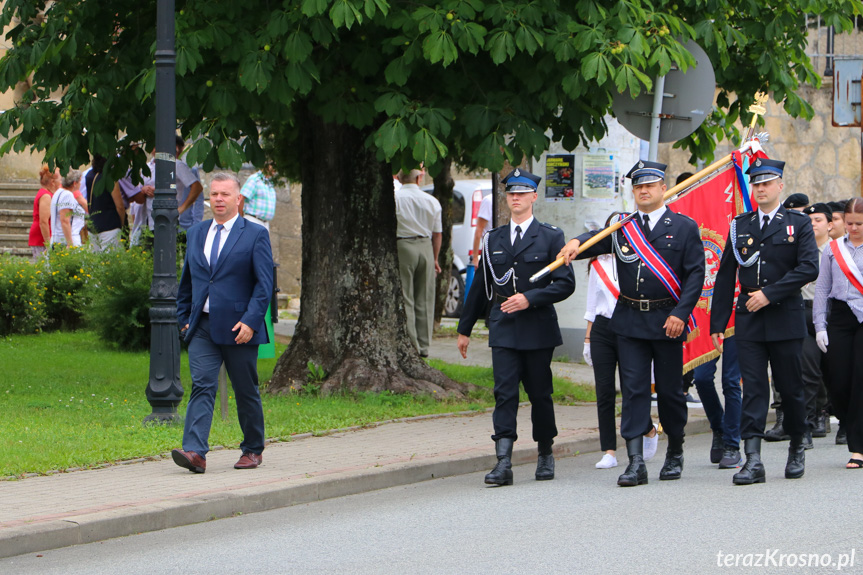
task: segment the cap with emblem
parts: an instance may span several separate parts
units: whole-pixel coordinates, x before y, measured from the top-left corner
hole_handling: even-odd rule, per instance
[[[832,218],[832,214],[833,210],[828,204],[824,203],[816,203],[803,209],[803,213],[811,215],[814,214],[821,214],[825,215],[828,221]]]
[[[838,201],[833,201],[826,203],[830,209],[832,213],[839,212],[844,212],[846,204],[847,204],[847,200],[842,200]]]
[[[665,172],[667,165],[655,162],[645,161],[639,161],[629,172],[626,177],[632,179],[633,186],[651,183],[665,180]]]
[[[750,166],[746,173],[750,175],[750,183],[752,185],[769,181],[782,177],[785,164],[786,162],[764,158],[757,158]]]
[[[793,193],[784,201],[783,206],[787,209],[802,208],[809,205],[809,199],[807,195],[802,193]]]
[[[507,193],[523,193],[536,192],[538,185],[541,181],[541,177],[532,174],[520,168],[516,168],[501,181],[505,185]]]

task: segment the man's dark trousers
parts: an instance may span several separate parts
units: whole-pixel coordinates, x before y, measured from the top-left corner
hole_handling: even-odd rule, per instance
[[[244,438],[240,446],[243,453],[249,452],[260,454],[264,450],[265,433],[263,412],[258,387],[257,363],[259,345],[220,345],[213,343],[210,337],[209,314],[203,314],[189,345],[189,360],[193,386],[186,412],[183,442],[183,449],[205,456],[209,449],[207,438],[210,431],[220,368],[224,361],[234,392],[240,425]]]
[[[496,404],[493,414],[494,441],[504,438],[517,439],[516,426],[516,418],[519,400],[519,381],[523,382],[525,390],[531,402],[531,418],[533,426],[533,440],[537,442],[551,441],[559,433],[556,427],[552,396],[553,390],[551,364],[554,348],[531,350],[519,350],[501,347],[492,347],[492,354],[494,381],[494,393]]]

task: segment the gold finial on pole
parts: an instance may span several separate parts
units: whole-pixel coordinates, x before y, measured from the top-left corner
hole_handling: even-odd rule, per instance
[[[748,111],[753,114],[753,116],[749,127],[750,131],[754,130],[759,115],[763,116],[766,115],[766,108],[764,105],[768,99],[768,95],[763,92],[757,92],[754,97],[754,103],[748,107]]]

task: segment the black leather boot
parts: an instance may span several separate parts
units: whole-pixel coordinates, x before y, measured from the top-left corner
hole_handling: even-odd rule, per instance
[[[618,486],[635,486],[648,483],[648,478],[647,469],[643,457],[643,438],[639,437],[626,442],[627,451],[629,458],[629,463],[623,474],[618,477]]]
[[[536,481],[549,480],[554,479],[554,471],[555,465],[552,448],[553,440],[538,443],[538,456],[535,477]]]
[[[838,428],[835,439],[835,445],[847,445],[847,431],[840,421]]]
[[[821,438],[826,437],[829,430],[828,428],[829,422],[825,412],[821,410],[815,417],[811,425],[811,433],[812,437]]]
[[[496,441],[495,443],[498,462],[492,471],[485,476],[485,484],[502,485],[513,485],[513,477],[511,460],[514,440],[510,438],[503,438]]]
[[[751,438],[744,440],[744,451],[746,455],[746,462],[741,470],[733,476],[733,483],[736,485],[747,485],[757,483],[765,483],[766,479],[765,470],[760,458],[761,438]]]
[[[814,449],[813,433],[808,429],[803,433],[802,443],[804,450]]]
[[[665,461],[660,473],[660,480],[675,480],[681,477],[684,462],[683,453],[683,444],[684,440],[682,436],[676,437],[669,435]]]
[[[788,479],[795,479],[800,478],[804,475],[805,465],[805,448],[803,442],[803,436],[796,436],[791,438],[788,453],[788,457],[785,470],[785,477]]]
[[[722,458],[724,449],[724,445],[722,432],[714,429],[712,443],[710,451],[710,462],[714,464],[719,463]]]
[[[766,432],[764,439],[769,442],[784,441],[789,440],[790,436],[785,432],[783,423],[784,421],[784,415],[782,409],[776,408],[776,421],[774,427]]]

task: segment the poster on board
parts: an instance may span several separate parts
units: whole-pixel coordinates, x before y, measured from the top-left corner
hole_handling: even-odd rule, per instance
[[[575,156],[571,154],[550,155],[546,155],[546,172],[545,176],[546,186],[546,201],[562,201],[574,199],[574,170]]]
[[[583,157],[583,179],[582,194],[584,198],[597,199],[613,199],[615,192],[615,169],[613,157],[606,154],[590,154]]]

